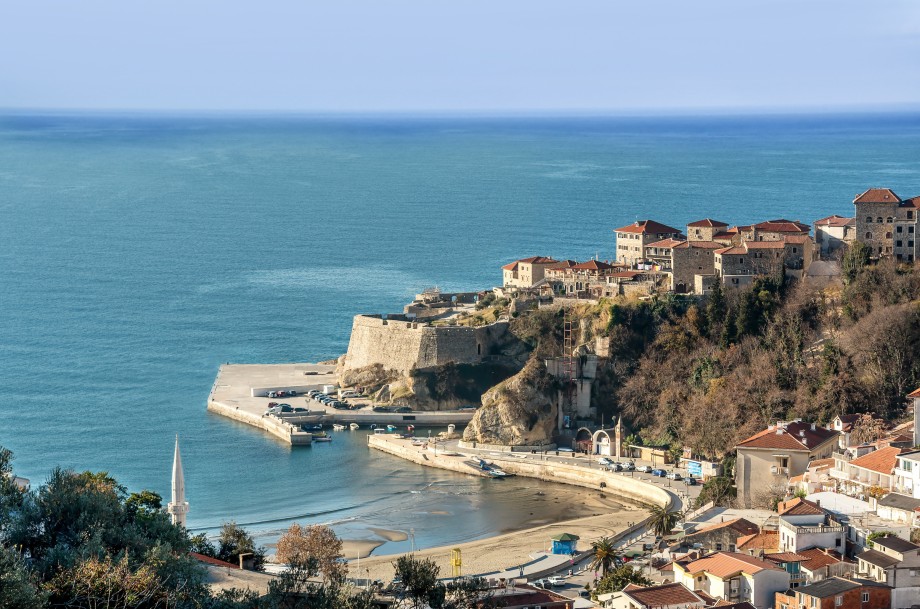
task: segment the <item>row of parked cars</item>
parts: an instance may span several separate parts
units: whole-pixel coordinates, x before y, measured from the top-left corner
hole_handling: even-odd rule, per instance
[[[379,412],[386,412],[407,413],[412,412],[412,409],[406,406],[397,407],[383,406],[374,406],[372,411]]]
[[[306,412],[307,408],[298,407],[294,407],[289,404],[285,403],[269,402],[268,409],[265,414],[267,415],[274,414]]]
[[[609,470],[618,472],[622,471],[648,473],[654,476],[679,481],[684,480],[688,485],[693,486],[697,484],[696,478],[689,476],[685,478],[678,472],[674,471],[668,472],[667,470],[647,465],[637,467],[634,462],[630,461],[622,463],[614,461],[606,457],[602,457],[598,461],[599,464]]]
[[[340,400],[322,392],[317,390],[312,390],[307,393],[307,396],[315,401],[324,405],[330,406],[336,409],[345,410],[354,410],[362,407],[359,405],[353,405],[344,400]]]

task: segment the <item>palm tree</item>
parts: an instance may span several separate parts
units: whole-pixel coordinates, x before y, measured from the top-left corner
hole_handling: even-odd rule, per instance
[[[610,537],[603,537],[591,543],[593,554],[593,558],[589,568],[596,570],[600,568],[602,575],[606,575],[611,566],[613,566],[620,553],[614,545],[614,540]]]
[[[648,523],[657,536],[664,536],[671,532],[671,531],[682,518],[682,512],[675,510],[669,510],[663,507],[655,506],[650,509],[651,515]]]

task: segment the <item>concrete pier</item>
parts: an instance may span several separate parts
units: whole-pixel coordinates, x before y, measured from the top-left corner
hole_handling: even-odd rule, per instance
[[[320,404],[301,394],[313,389],[322,390],[324,385],[336,385],[335,365],[299,363],[295,364],[227,364],[221,365],[208,399],[207,410],[263,430],[292,445],[309,445],[312,441],[312,433],[300,431],[300,424],[349,424],[354,422],[365,428],[376,425],[445,427],[451,423],[461,427],[469,423],[475,411],[413,411],[409,413],[374,412],[370,406],[357,410],[337,410]],[[304,408],[304,412],[286,413],[279,416],[265,415],[269,401],[288,403],[293,407]],[[298,396],[286,398],[270,398],[266,396],[268,390],[292,390],[298,391]]]

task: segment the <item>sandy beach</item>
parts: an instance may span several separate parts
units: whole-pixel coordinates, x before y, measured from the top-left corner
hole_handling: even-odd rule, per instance
[[[627,528],[628,524],[643,519],[648,512],[642,507],[621,503],[616,509],[600,515],[583,517],[507,533],[481,540],[420,550],[415,553],[417,557],[431,559],[441,568],[441,576],[451,575],[450,554],[453,548],[461,549],[463,562],[462,573],[468,575],[492,573],[533,561],[530,555],[548,549],[552,537],[562,533],[570,533],[580,536],[579,549],[587,549],[592,541],[600,537],[613,535]],[[350,576],[356,578],[366,578],[388,580],[393,576],[392,562],[400,555],[394,554],[368,558],[350,562]],[[574,513],[597,509],[603,512],[609,510],[609,499],[587,493],[583,504],[572,507]]]

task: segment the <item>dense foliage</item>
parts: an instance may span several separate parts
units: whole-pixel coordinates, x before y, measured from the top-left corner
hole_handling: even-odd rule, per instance
[[[845,285],[817,288],[775,277],[761,277],[741,289],[716,289],[706,298],[664,296],[636,302],[607,302],[580,309],[579,343],[590,345],[598,338],[609,342],[609,357],[599,373],[595,404],[607,420],[622,413],[628,426],[647,444],[691,447],[696,454],[718,459],[738,441],[776,420],[798,418],[827,423],[837,414],[866,412],[886,420],[896,420],[904,414],[905,397],[920,381],[920,269],[887,261],[871,266],[857,248],[844,257]],[[530,337],[557,319],[543,313],[532,325]],[[718,498],[726,489],[710,489]],[[558,322],[550,335],[558,335]],[[874,433],[867,423],[866,434]]]

